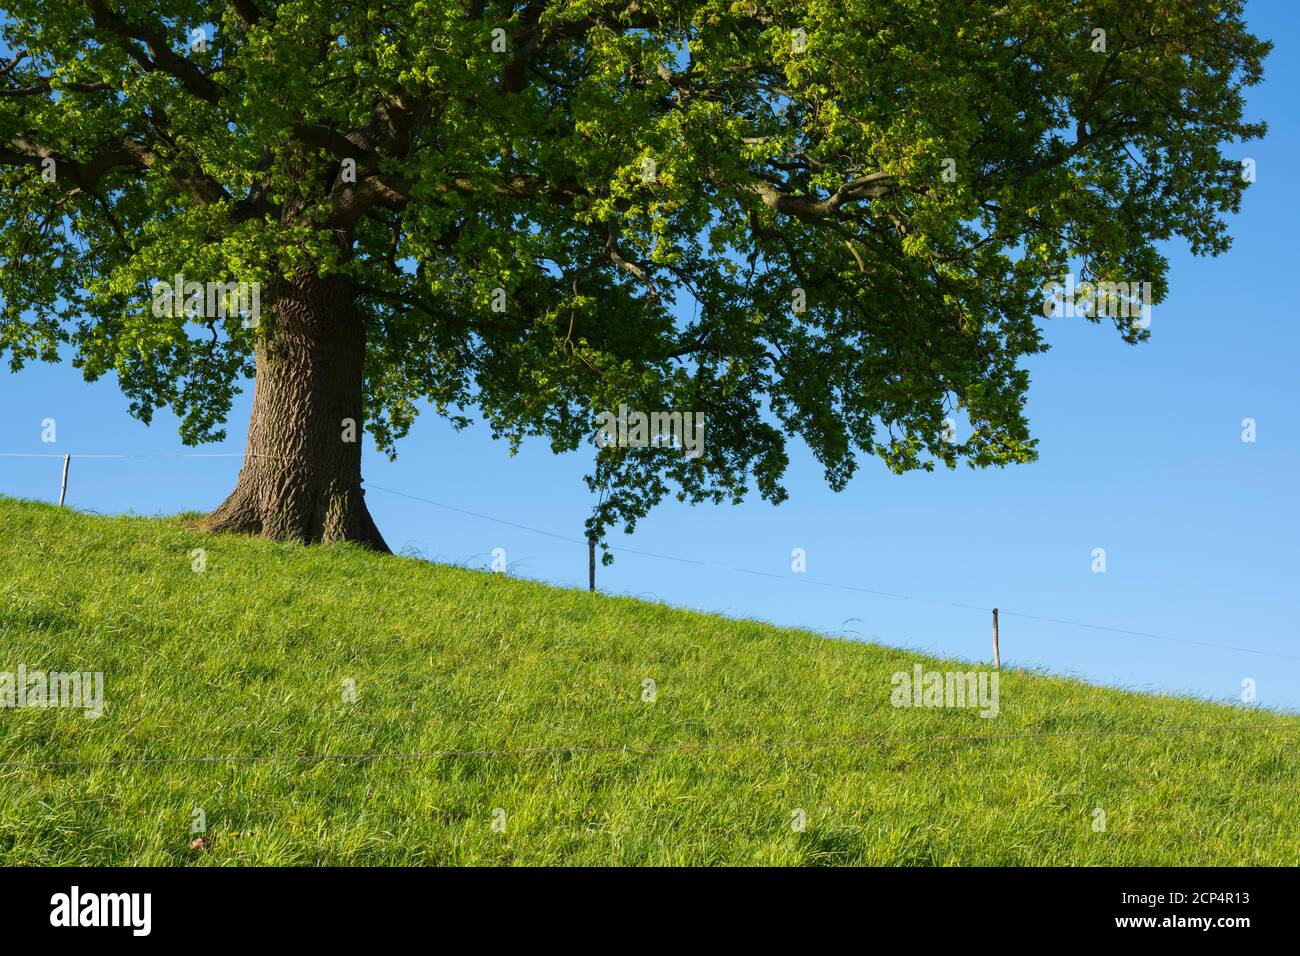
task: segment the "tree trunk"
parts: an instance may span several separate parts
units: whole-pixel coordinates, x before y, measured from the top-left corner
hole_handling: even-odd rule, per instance
[[[210,530],[253,533],[274,539],[307,543],[354,542],[385,552],[389,550],[367,509],[361,484],[361,442],[363,411],[364,324],[357,313],[351,280],[341,275],[318,277],[313,269],[304,269],[278,284],[271,298],[270,327],[257,336],[255,351],[256,373],[253,403],[245,457],[236,488],[205,524]]]

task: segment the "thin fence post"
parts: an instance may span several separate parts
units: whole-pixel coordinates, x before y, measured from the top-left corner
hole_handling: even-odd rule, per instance
[[[995,669],[1000,669],[999,629],[998,628],[998,608],[992,609],[993,629],[993,643],[994,661]]]
[[[594,592],[596,589],[596,559],[595,555],[596,549],[594,538],[588,537],[589,553],[589,591]]]
[[[70,454],[64,454],[59,501],[59,505],[61,508],[64,504],[68,479],[69,466],[70,462]]]

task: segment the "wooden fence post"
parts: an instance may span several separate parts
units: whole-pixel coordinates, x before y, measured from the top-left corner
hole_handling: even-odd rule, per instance
[[[596,589],[596,547],[594,538],[588,537],[589,553],[589,591],[594,592]]]
[[[59,501],[59,505],[61,508],[64,504],[66,492],[68,477],[70,458],[70,454],[64,454]]]
[[[993,623],[993,640],[994,662],[995,668],[1000,670],[1000,657],[999,640],[998,617],[998,608],[992,609]]]

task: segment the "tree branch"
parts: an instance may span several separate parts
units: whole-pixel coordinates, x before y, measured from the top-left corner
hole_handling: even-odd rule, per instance
[[[148,71],[165,73],[176,78],[187,92],[214,105],[220,101],[225,90],[190,60],[177,54],[172,50],[165,34],[159,29],[130,21],[109,10],[103,0],[86,0],[94,25],[113,34],[118,40],[118,46]],[[136,42],[143,42],[148,51],[148,56]]]

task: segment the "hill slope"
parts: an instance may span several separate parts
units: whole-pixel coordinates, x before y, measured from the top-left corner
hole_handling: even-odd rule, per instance
[[[987,720],[971,709],[891,707],[892,674],[914,668],[973,670],[886,648],[365,552],[348,547],[310,549],[188,531],[178,519],[102,518],[0,497],[0,671],[103,671],[104,716],[89,720],[77,709],[0,709],[0,861],[10,864],[136,863],[1021,864],[1297,864],[1299,718],[1193,701],[1140,695],[1010,670],[1001,673],[999,714]],[[209,849],[188,848],[198,818]],[[192,570],[195,548],[206,550],[206,570]],[[655,682],[655,701],[642,700],[647,677]]]

